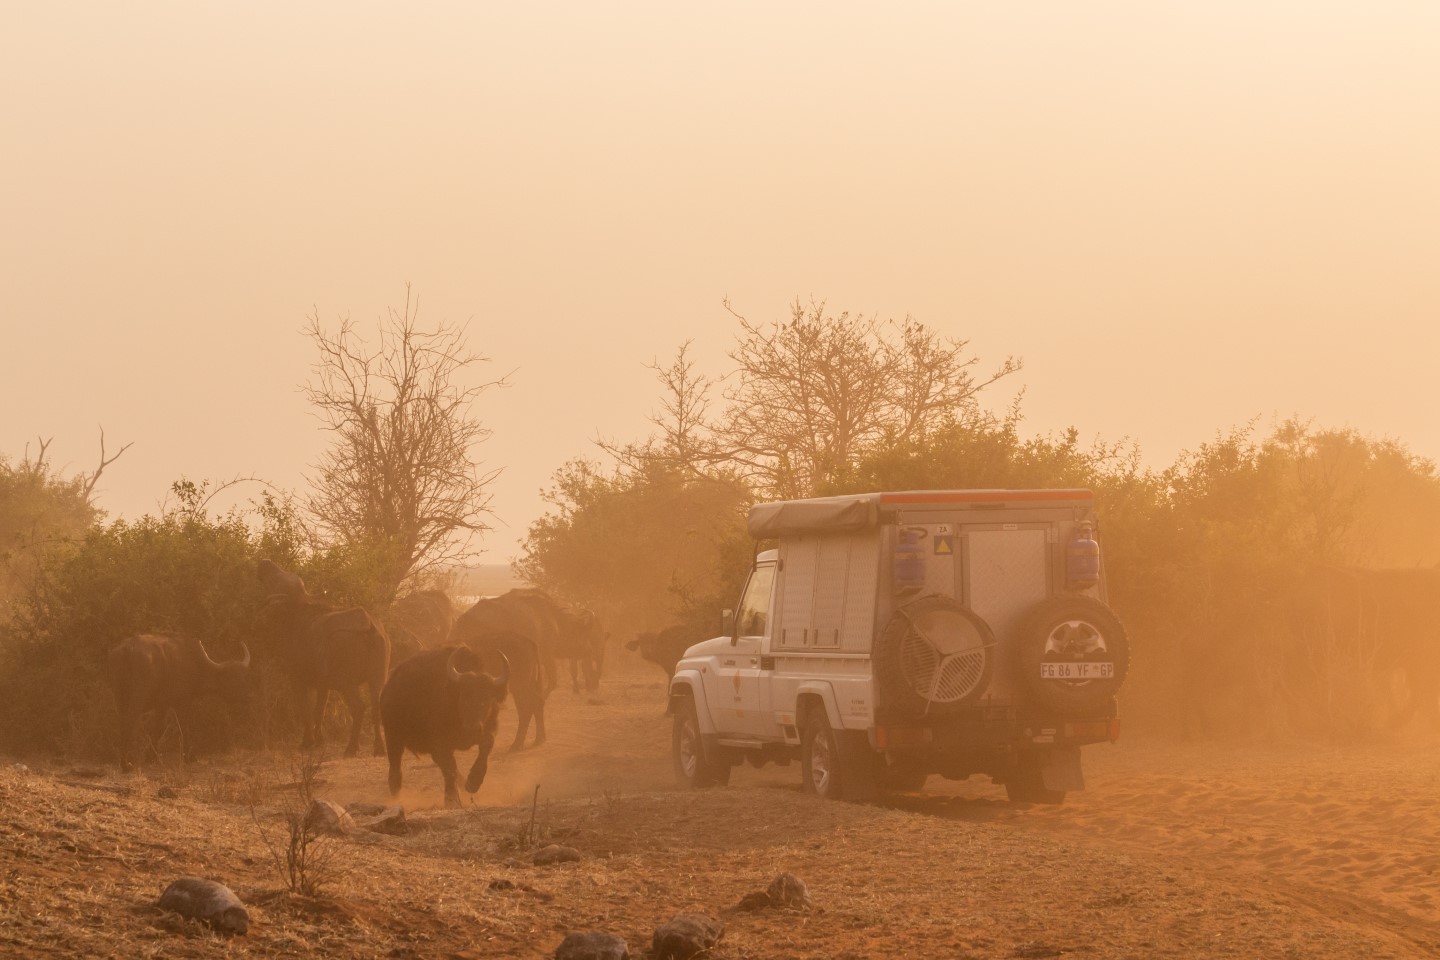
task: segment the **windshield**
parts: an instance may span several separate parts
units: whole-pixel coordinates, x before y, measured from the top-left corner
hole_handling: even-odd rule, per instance
[[[771,595],[774,581],[775,564],[767,564],[757,567],[751,574],[741,602],[737,617],[737,636],[762,637],[767,635]]]

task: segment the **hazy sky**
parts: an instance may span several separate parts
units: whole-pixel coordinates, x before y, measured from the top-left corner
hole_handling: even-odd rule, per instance
[[[172,480],[256,473],[295,489],[326,441],[299,391],[313,357],[299,331],[309,311],[370,322],[414,284],[425,317],[468,322],[471,339],[515,385],[482,400],[500,527],[485,541],[490,559],[512,557],[553,469],[599,437],[639,436],[656,395],[644,363],[691,337],[703,366],[718,371],[734,333],[722,297],[753,318],[779,318],[795,296],[825,298],[836,308],[916,318],[970,343],[986,363],[1015,353],[1027,367],[995,403],[1024,383],[1028,427],[1135,439],[1156,466],[1233,424],[1296,414],[1406,440],[1418,454],[1440,455],[1440,3],[1321,2],[732,4],[22,3],[0,4],[0,270],[4,280],[0,452],[16,457],[35,435],[53,436],[57,462],[88,469],[100,423],[111,440],[136,444],[104,477],[100,503],[117,516],[153,510]]]

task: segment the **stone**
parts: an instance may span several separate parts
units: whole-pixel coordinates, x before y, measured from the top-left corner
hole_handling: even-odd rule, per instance
[[[582,859],[580,852],[572,847],[551,844],[536,852],[531,861],[538,866],[546,866],[570,862],[576,862]]]
[[[346,805],[346,809],[353,817],[358,816],[370,817],[377,816],[383,813],[387,808],[386,804],[377,803],[353,802]]]
[[[554,953],[555,960],[629,960],[630,954],[625,940],[612,934],[596,931],[568,934]]]
[[[401,806],[382,807],[377,813],[355,821],[358,827],[378,833],[393,835],[405,835],[409,833],[409,828],[406,822],[404,810]]]
[[[312,801],[304,816],[303,825],[311,834],[320,834],[343,835],[353,833],[355,829],[355,824],[349,813],[333,801],[317,799]]]
[[[179,795],[177,791],[172,787],[168,785],[163,785],[157,792],[156,797],[163,799],[176,799]]]
[[[813,901],[804,882],[788,871],[775,877],[766,891],[773,906],[800,909],[809,909],[813,907]]]
[[[704,914],[681,914],[655,930],[652,945],[652,953],[655,960],[686,960],[704,954],[716,945],[723,936],[724,927],[719,921]]]
[[[188,918],[207,923],[219,932],[232,935],[242,935],[248,932],[249,917],[245,906],[228,887],[215,881],[194,877],[182,877],[169,885],[159,899],[158,907]]]
[[[764,891],[757,891],[745,895],[735,909],[742,911],[757,911],[766,909],[772,906],[770,895]]]

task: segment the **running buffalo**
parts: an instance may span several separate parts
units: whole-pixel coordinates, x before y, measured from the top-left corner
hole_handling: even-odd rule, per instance
[[[546,681],[540,649],[530,633],[504,629],[503,620],[498,623],[493,616],[493,601],[481,601],[457,619],[451,630],[450,644],[463,644],[490,664],[503,657],[512,673],[509,691],[516,704],[517,727],[510,751],[523,749],[532,718],[535,724],[534,746],[540,746],[546,739],[544,708],[549,691]]]
[[[243,657],[239,661],[220,663],[213,660],[198,640],[167,635],[146,635],[130,636],[109,651],[109,676],[120,716],[120,755],[122,770],[132,767],[131,751],[143,714],[154,710],[158,723],[168,710],[175,710],[178,719],[188,714],[191,701],[196,697],[208,693],[217,693],[235,705],[248,701],[251,695],[249,650],[242,645]],[[187,739],[184,751],[188,760],[193,746]],[[182,733],[188,717],[180,720]]]
[[[491,676],[481,672],[480,657],[465,646],[453,645],[422,652],[398,665],[386,684],[379,700],[389,763],[389,788],[393,797],[402,789],[402,761],[405,751],[431,756],[442,772],[446,805],[459,805],[455,752],[476,746],[480,747],[465,782],[466,791],[475,794],[483,782],[495,736],[498,709],[506,695],[510,676],[509,662],[501,655],[499,675]]]

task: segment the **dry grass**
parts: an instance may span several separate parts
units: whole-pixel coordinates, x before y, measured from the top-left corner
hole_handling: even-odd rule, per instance
[[[625,937],[638,957],[656,925],[681,912],[709,912],[727,924],[720,955],[734,958],[871,957],[1410,957],[1440,949],[1440,894],[1432,871],[1440,864],[1440,827],[1430,799],[1440,782],[1440,766],[1430,752],[1395,748],[1387,754],[1275,756],[1131,746],[1094,757],[1091,791],[1058,810],[1009,805],[992,786],[937,786],[879,807],[819,802],[793,788],[794,771],[737,772],[732,788],[689,794],[665,789],[667,739],[657,691],[637,682],[644,696],[597,708],[556,694],[552,743],[533,753],[497,758],[480,800],[507,804],[446,811],[439,806],[439,777],[427,761],[406,762],[408,836],[336,840],[347,873],[317,898],[289,892],[244,804],[255,796],[258,822],[280,832],[297,785],[287,756],[253,756],[191,772],[178,800],[157,799],[158,780],[112,776],[94,781],[0,768],[0,956],[125,957],[543,957],[572,929],[603,929]],[[251,909],[250,935],[230,942],[152,906],[167,883],[188,873],[226,882]],[[383,798],[384,760],[331,761],[313,790],[340,802]],[[740,899],[786,869],[809,882],[814,911],[731,912]],[[550,868],[530,867],[516,839],[564,842],[584,852],[583,862]],[[613,680],[605,695],[634,692]],[[1329,836],[1326,823],[1344,825],[1343,836]]]

